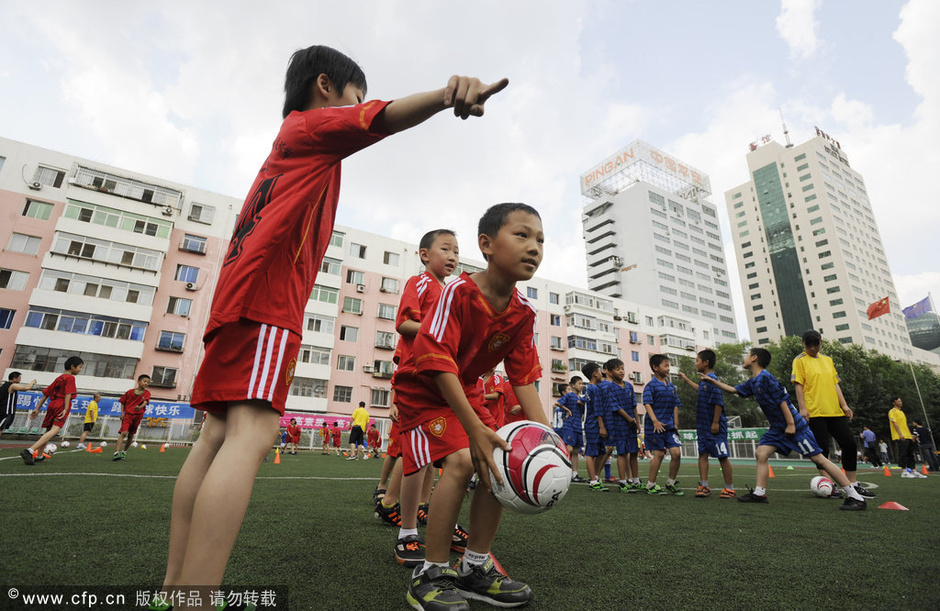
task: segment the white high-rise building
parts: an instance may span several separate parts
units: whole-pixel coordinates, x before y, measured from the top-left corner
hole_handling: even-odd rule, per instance
[[[707,200],[712,190],[706,174],[638,139],[580,176],[583,210],[582,219],[587,258],[588,287],[609,296],[674,312],[682,316],[702,319],[702,328],[707,329],[710,343],[737,342],[736,326],[716,206]]]
[[[863,177],[851,167],[842,146],[817,128],[817,135],[803,144],[785,146],[773,141],[761,146],[753,144],[746,158],[750,181],[725,192],[751,338],[757,346],[787,335],[800,335],[812,327],[822,332],[825,339],[858,344],[895,358],[910,360],[915,357]],[[868,320],[868,306],[885,298],[889,300],[891,312]]]

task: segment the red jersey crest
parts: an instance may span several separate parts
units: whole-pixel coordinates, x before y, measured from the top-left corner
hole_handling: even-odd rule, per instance
[[[503,333],[497,333],[493,335],[488,344],[488,352],[495,352],[501,349],[510,340],[509,336]]]
[[[431,433],[437,437],[442,437],[446,429],[446,422],[445,418],[441,417],[437,417],[428,423],[428,429]]]

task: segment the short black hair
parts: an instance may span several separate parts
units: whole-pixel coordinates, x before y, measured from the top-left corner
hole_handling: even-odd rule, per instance
[[[716,365],[717,359],[716,355],[714,351],[710,349],[705,349],[698,352],[698,356],[702,361],[706,363],[709,368],[713,369]]]
[[[899,396],[894,396],[889,399],[889,401],[893,406],[893,403],[902,398]]]
[[[419,250],[424,249],[430,249],[438,236],[443,234],[446,235],[450,235],[456,238],[456,233],[452,230],[443,228],[430,231],[425,234],[422,237],[419,243]]]
[[[512,212],[521,211],[531,214],[541,219],[537,210],[528,204],[520,203],[501,203],[489,207],[479,221],[477,235],[486,235],[492,238],[496,237],[499,231],[505,224],[508,217]]]
[[[762,369],[766,369],[766,367],[770,364],[772,359],[771,354],[767,349],[755,347],[750,350],[750,355],[756,356],[758,364]]]
[[[296,422],[296,418],[292,418],[291,417],[290,422]]]
[[[294,52],[289,60],[285,80],[285,99],[281,117],[285,118],[293,111],[302,111],[309,105],[311,86],[320,74],[326,74],[334,86],[342,93],[347,85],[351,83],[361,88],[364,95],[367,90],[366,76],[357,63],[339,51],[326,46],[315,45]]]
[[[604,369],[607,371],[611,371],[615,368],[624,365],[624,363],[621,359],[613,358],[604,363]]]
[[[84,364],[84,360],[77,356],[72,356],[65,361],[64,368],[68,370],[79,365]]]
[[[18,371],[13,371],[8,374],[8,380],[11,381],[15,379],[17,377],[21,377],[22,373]]]
[[[661,354],[655,354],[650,357],[649,362],[651,369],[655,369],[664,361],[668,361],[668,356]]]
[[[333,424],[333,426],[338,426],[338,422],[334,421]]]
[[[810,329],[803,333],[802,338],[803,344],[807,347],[815,347],[821,345],[821,333],[814,329]]]
[[[594,373],[600,370],[600,365],[594,362],[590,362],[585,364],[581,368],[581,372],[585,377],[588,382],[593,378]]]
[[[144,379],[151,379],[151,376],[147,374],[142,374],[138,376],[137,381],[139,382]]]
[[[360,406],[358,407],[365,407],[365,405],[366,405],[364,401],[360,401],[358,405]]]
[[[577,382],[582,380],[581,376],[575,375],[570,378],[569,385],[573,385]]]

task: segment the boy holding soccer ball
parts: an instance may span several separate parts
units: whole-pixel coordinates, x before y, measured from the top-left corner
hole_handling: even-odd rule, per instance
[[[494,447],[509,451],[509,445],[495,433],[492,413],[483,406],[483,389],[477,380],[502,360],[526,419],[549,425],[533,383],[542,375],[534,342],[535,309],[516,288],[516,282],[531,280],[542,260],[544,235],[538,211],[525,204],[505,203],[489,208],[479,222],[478,243],[488,265],[484,271],[460,276],[445,287],[434,309],[423,318],[411,356],[401,363],[396,377],[405,476],[431,464],[444,469],[434,492],[434,511],[430,512],[426,535],[426,561],[413,572],[406,597],[412,607],[428,611],[442,609],[468,610],[467,597],[504,607],[523,606],[532,599],[531,588],[498,572],[489,553],[504,510],[492,494],[490,472],[497,472],[493,457]],[[476,485],[470,509],[470,535],[461,564],[455,570],[448,565],[452,534],[467,487],[475,471],[482,485]]]

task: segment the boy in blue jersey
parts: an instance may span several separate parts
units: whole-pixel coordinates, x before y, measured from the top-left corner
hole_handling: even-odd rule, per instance
[[[578,474],[580,449],[583,444],[583,427],[584,403],[581,399],[584,387],[583,379],[576,375],[571,377],[569,386],[570,391],[557,400],[556,405],[560,407],[567,413],[561,431],[561,436],[568,449],[572,465],[571,482],[582,482],[587,481]]]
[[[597,405],[598,393],[597,385],[602,381],[601,366],[592,362],[584,365],[581,370],[588,383],[584,390],[584,454],[589,476],[589,485],[592,490],[605,492],[609,489],[601,482],[598,475],[604,464],[601,460],[605,455],[605,440],[608,433],[598,412],[599,406]]]
[[[677,431],[678,409],[681,404],[675,386],[669,379],[670,363],[667,356],[660,354],[655,354],[650,357],[650,365],[654,376],[644,388],[643,397],[646,413],[644,428],[645,448],[654,455],[650,462],[650,472],[646,487],[647,494],[670,494],[681,496],[685,493],[679,488],[676,479],[681,461],[681,442]],[[664,488],[655,483],[667,450],[670,454],[670,464],[667,484]]]
[[[857,511],[866,509],[866,501],[855,489],[843,472],[823,455],[807,423],[792,404],[786,390],[780,382],[765,369],[771,362],[771,353],[764,348],[752,348],[742,365],[753,376],[745,382],[734,387],[718,381],[716,377],[703,376],[702,380],[715,385],[723,390],[743,397],[754,396],[769,422],[769,430],[761,437],[756,454],[757,468],[757,484],[754,490],[737,498],[741,502],[767,504],[766,487],[769,476],[769,457],[776,452],[787,454],[792,451],[807,457],[841,487],[846,498],[839,510]]]
[[[725,415],[722,393],[716,386],[700,380],[697,385],[680,371],[679,377],[698,391],[696,418],[698,453],[698,463],[700,475],[700,481],[695,494],[698,499],[710,496],[710,488],[708,480],[709,465],[708,460],[710,456],[718,459],[725,484],[720,494],[720,498],[725,499],[735,498],[736,494],[733,484],[732,467],[729,457],[727,433],[727,419]],[[714,351],[708,349],[698,352],[694,367],[699,374],[717,379],[713,370],[716,363],[716,356]]]
[[[608,447],[616,449],[620,492],[636,493],[642,488],[638,475],[638,450],[636,408],[636,400],[632,386],[624,383],[625,373],[623,361],[615,358],[605,362],[605,368],[608,379],[601,383],[604,405],[603,409],[610,433],[607,443]]]
[[[570,385],[565,385],[562,393],[560,399],[556,401],[554,408],[554,416],[552,424],[553,430],[560,436],[561,436],[564,423],[567,418],[571,416],[571,411],[559,401],[572,392]]]

